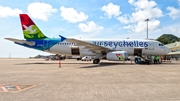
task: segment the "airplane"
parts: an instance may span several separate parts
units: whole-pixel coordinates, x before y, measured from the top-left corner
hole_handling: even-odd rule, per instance
[[[143,56],[158,55],[165,55],[169,53],[170,49],[165,46],[160,42],[154,40],[146,39],[83,39],[67,38],[63,36],[59,35],[61,37],[59,38],[50,38],[44,35],[41,31],[37,26],[27,14],[19,14],[21,23],[21,28],[22,26],[23,33],[25,40],[16,39],[12,38],[4,38],[11,41],[12,41],[16,44],[30,48],[55,54],[62,55],[69,55],[90,56],[94,56],[93,64],[97,64],[99,63],[101,58],[104,58],[108,60],[115,61],[123,60],[127,59],[128,56],[138,56],[144,58]]]

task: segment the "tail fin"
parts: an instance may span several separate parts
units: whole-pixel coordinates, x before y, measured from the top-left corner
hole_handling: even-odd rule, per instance
[[[36,25],[27,14],[20,14],[20,16],[21,24],[24,36],[25,39],[42,39],[47,38],[40,30]]]

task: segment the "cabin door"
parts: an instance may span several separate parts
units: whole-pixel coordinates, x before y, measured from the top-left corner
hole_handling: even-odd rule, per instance
[[[71,48],[71,51],[72,55],[80,55],[79,48],[80,47],[75,47],[77,48]]]
[[[134,49],[134,54],[135,56],[139,56],[142,55],[142,49],[137,49],[139,48],[135,49],[137,48]]]

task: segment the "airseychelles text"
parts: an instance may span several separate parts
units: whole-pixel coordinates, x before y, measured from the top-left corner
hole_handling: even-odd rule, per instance
[[[93,41],[93,44],[100,46],[102,46],[116,48],[117,46],[122,47],[148,47],[148,42],[144,42],[135,40],[133,41],[128,41],[122,40],[124,41]]]

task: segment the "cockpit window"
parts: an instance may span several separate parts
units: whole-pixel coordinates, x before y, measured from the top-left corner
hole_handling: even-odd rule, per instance
[[[160,43],[159,46],[164,46],[164,45]]]

